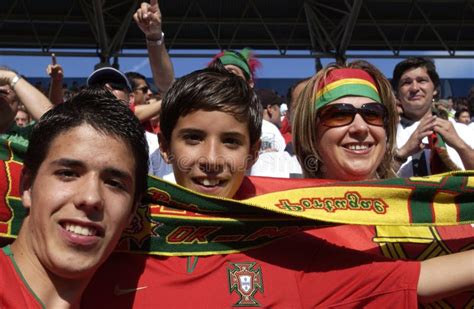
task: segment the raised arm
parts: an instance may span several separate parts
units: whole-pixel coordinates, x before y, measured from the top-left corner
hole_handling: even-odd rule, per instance
[[[47,111],[53,107],[52,103],[48,99],[45,95],[24,79],[11,70],[0,69],[0,81],[7,84],[12,85],[12,89],[15,93],[19,101],[24,105],[27,110],[31,115],[33,119],[37,120]]]
[[[135,108],[134,113],[137,118],[142,122],[149,120],[159,114],[161,110],[161,106],[162,100],[159,100],[154,103],[140,105],[136,105]]]
[[[438,257],[421,262],[421,270],[418,285],[418,297],[421,302],[429,302],[454,294],[467,290],[474,290],[474,250],[470,250],[464,252]]]
[[[55,53],[51,54],[52,59],[52,63],[47,65],[46,72],[51,78],[50,82],[49,97],[50,101],[55,105],[63,103],[63,94],[62,87],[64,72],[62,66],[56,62],[56,58]]]
[[[161,26],[162,22],[162,17],[157,0],[151,0],[150,3],[143,2],[140,7],[134,15],[134,19],[139,27],[145,35],[146,39],[149,59],[152,73],[155,84],[162,92],[166,92],[170,87],[174,80],[174,72],[172,63],[165,46],[163,34]]]

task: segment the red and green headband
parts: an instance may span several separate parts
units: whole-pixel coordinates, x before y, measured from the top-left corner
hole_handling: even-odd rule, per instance
[[[245,49],[240,52],[240,53],[236,51],[224,51],[222,55],[219,58],[223,65],[234,65],[240,68],[245,71],[248,75],[250,77],[252,77],[252,75],[250,67],[248,61],[250,50]]]
[[[377,102],[382,103],[376,84],[372,76],[362,69],[344,68],[342,69],[335,69],[329,72],[326,78],[318,84],[315,103],[318,109],[328,104],[333,101],[345,96],[361,96],[370,98]]]

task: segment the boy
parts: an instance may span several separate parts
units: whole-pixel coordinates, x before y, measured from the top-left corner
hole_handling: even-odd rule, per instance
[[[464,269],[452,274],[456,282],[447,283],[442,271],[449,263],[443,259],[433,259],[427,263],[394,261],[331,245],[311,235],[311,232],[301,232],[261,247],[244,252],[203,257],[150,257],[127,254],[115,254],[99,271],[89,287],[83,302],[84,307],[101,306],[147,308],[159,307],[170,308],[227,308],[235,306],[302,308],[341,306],[348,307],[417,307],[417,294],[424,297],[467,288],[473,284],[472,269]],[[166,161],[172,163],[177,183],[198,192],[227,198],[237,198],[246,171],[257,158],[261,121],[261,108],[251,88],[240,78],[228,73],[203,70],[192,73],[177,80],[164,99],[161,117],[161,150]],[[453,272],[461,262],[468,266],[473,254],[467,253],[448,258]],[[434,278],[432,268],[437,268],[439,278]]]
[[[27,213],[17,239],[9,246],[3,248],[0,253],[0,308],[39,308],[78,307],[82,293],[95,271],[112,252],[123,230],[129,223],[146,187],[148,153],[143,129],[128,107],[122,104],[110,93],[100,90],[85,90],[66,103],[59,105],[45,114],[34,128],[25,157],[21,183],[22,201]]]

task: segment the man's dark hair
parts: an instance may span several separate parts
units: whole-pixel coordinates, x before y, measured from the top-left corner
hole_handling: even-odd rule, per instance
[[[172,132],[179,118],[198,110],[211,111],[219,111],[231,114],[239,121],[243,122],[247,122],[250,142],[252,146],[260,139],[262,118],[262,109],[256,95],[250,86],[241,78],[224,70],[215,70],[211,68],[195,71],[178,79],[167,92],[163,100],[160,118],[160,125],[161,131],[165,139],[170,143]]]
[[[465,108],[462,108],[455,112],[454,118],[457,120],[458,120],[462,113],[466,112],[469,113],[470,116],[470,112],[468,108],[464,107]]]
[[[259,99],[262,106],[262,108],[266,108],[269,106],[277,105],[280,106],[285,102],[283,100],[274,89],[262,88],[260,88],[255,90],[256,93]]]
[[[33,182],[42,163],[46,157],[53,140],[61,134],[84,124],[88,124],[98,131],[115,137],[125,142],[130,148],[135,160],[136,180],[134,202],[137,202],[141,195],[146,191],[147,185],[148,159],[148,148],[143,129],[140,123],[129,108],[108,91],[96,87],[94,88],[87,88],[79,92],[68,101],[55,107],[44,114],[34,127],[24,159],[24,167]]]
[[[137,72],[127,72],[125,74],[132,88],[132,90],[136,90],[137,84],[136,86],[135,80],[138,79],[144,80],[147,84],[148,86],[148,83],[145,76]]]
[[[436,95],[434,97],[438,100],[440,92],[439,90],[440,86],[440,79],[436,69],[435,63],[432,58],[426,57],[410,57],[400,62],[395,66],[393,73],[392,84],[393,89],[397,92],[399,84],[401,77],[407,70],[420,67],[425,68],[430,78],[433,83],[436,91],[438,90]]]

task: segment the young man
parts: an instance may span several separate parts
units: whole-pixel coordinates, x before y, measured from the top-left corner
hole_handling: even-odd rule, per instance
[[[112,252],[124,228],[128,225],[145,190],[148,156],[143,130],[131,111],[108,92],[101,90],[86,90],[81,92],[70,101],[59,105],[45,114],[34,128],[24,162],[22,177],[22,202],[27,212],[17,239],[9,246],[3,248],[0,252],[0,308],[77,308],[84,290],[96,270]]]
[[[296,308],[306,308],[340,306],[345,307],[417,307],[417,295],[427,297],[470,287],[474,284],[472,258],[473,251],[420,263],[416,262],[394,261],[331,245],[308,232],[298,233],[263,246],[243,252],[203,257],[156,257],[126,254],[115,254],[105,263],[89,286],[84,298],[83,306],[134,308],[164,307],[168,308],[229,308],[233,306]],[[166,161],[172,164],[178,184],[201,193],[227,198],[237,198],[246,171],[257,158],[261,125],[261,107],[251,88],[240,78],[232,74],[203,70],[192,73],[177,80],[164,99],[161,117],[161,150]],[[445,280],[448,274],[455,280],[449,282]],[[460,264],[467,265],[462,270]]]
[[[395,155],[396,161],[401,165],[398,173],[400,177],[421,176],[432,174],[430,167],[430,150],[428,146],[428,137],[434,133],[440,134],[446,143],[447,154],[452,162],[459,168],[474,169],[474,140],[468,130],[439,117],[432,115],[433,100],[439,97],[439,78],[434,63],[431,59],[423,57],[411,57],[395,65],[392,82],[398,99],[403,109],[403,114],[397,130],[397,151]]]

